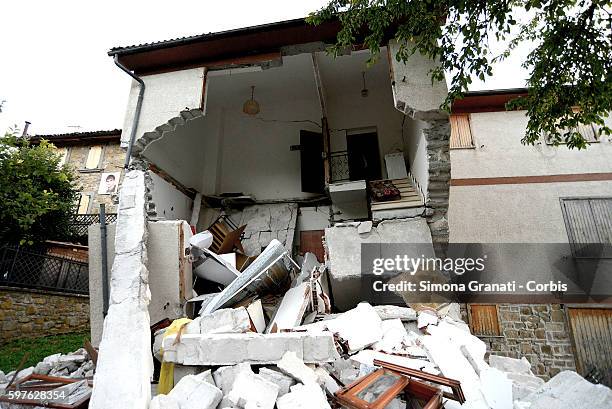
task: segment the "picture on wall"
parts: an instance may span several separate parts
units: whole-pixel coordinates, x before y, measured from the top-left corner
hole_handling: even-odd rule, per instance
[[[98,194],[106,195],[107,194],[113,194],[117,192],[120,176],[120,172],[112,172],[106,173],[106,172],[101,174],[100,184],[99,185]]]

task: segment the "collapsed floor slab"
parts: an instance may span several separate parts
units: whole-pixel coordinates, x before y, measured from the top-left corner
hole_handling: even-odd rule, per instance
[[[287,351],[292,351],[305,362],[310,363],[332,362],[337,356],[332,332],[325,333],[287,333],[265,334],[250,333],[242,334],[188,334],[181,337],[180,342],[175,343],[176,337],[172,336],[165,338],[163,343],[164,355],[164,360],[185,365],[232,365],[240,363],[261,364],[270,364],[278,362]]]

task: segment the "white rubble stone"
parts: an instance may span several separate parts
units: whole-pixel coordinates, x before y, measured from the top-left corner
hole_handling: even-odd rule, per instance
[[[375,350],[382,351],[391,354],[401,351],[407,342],[408,334],[400,318],[395,318],[397,319],[383,320],[381,324],[383,335],[382,339],[371,346]]]
[[[238,376],[241,372],[253,373],[250,365],[246,363],[239,363],[241,364],[230,366],[224,366],[219,368],[212,373],[215,385],[222,390],[224,396],[229,394],[232,388],[234,381]]]
[[[417,325],[419,329],[425,328],[426,327],[430,325],[436,325],[438,322],[438,318],[437,314],[432,311],[427,310],[423,310],[418,313]]]
[[[200,317],[200,334],[206,334],[240,333],[244,333],[250,330],[250,318],[245,307],[236,308],[220,309],[210,314],[205,314]]]
[[[276,403],[277,409],[331,409],[325,394],[319,386],[310,382],[309,384],[298,384],[291,387],[291,392],[279,398]]]
[[[175,385],[179,383],[182,378],[188,375],[197,375],[203,372],[202,367],[198,366],[186,366],[175,363],[173,371],[173,377],[174,381],[173,382]],[[213,380],[212,384],[215,385]]]
[[[278,396],[280,397],[289,392],[291,386],[292,386],[296,383],[294,379],[280,372],[266,367],[262,367],[259,371],[259,375],[263,378],[279,386]]]
[[[311,290],[311,284],[308,282],[304,282],[288,290],[283,297],[273,317],[265,331],[267,333],[275,333],[285,329],[291,329],[301,324],[301,321],[308,306]]]
[[[52,365],[43,361],[41,361],[35,366],[34,371],[35,374],[46,375],[48,375],[52,368]],[[2,381],[0,378],[0,383],[2,383]]]
[[[185,334],[200,334],[201,332],[200,324],[201,322],[201,317],[197,317],[193,319],[193,320],[186,324],[182,333]]]
[[[277,363],[277,367],[284,373],[290,376],[300,382],[305,384],[310,383],[318,384],[319,380],[318,376],[310,367],[306,366],[302,360],[293,352],[289,351],[284,354],[281,360]]]
[[[150,320],[148,309],[150,294],[148,280],[146,240],[147,236],[146,217],[146,197],[145,172],[138,170],[131,170],[125,174],[121,188],[116,226],[115,253],[111,274],[109,309],[104,324],[92,394],[89,404],[89,409],[148,409],[151,398],[150,380],[153,372],[153,366],[150,341]]]
[[[34,367],[29,367],[23,369],[19,371],[13,383],[14,383],[31,375],[34,373]],[[12,376],[10,377],[9,378],[9,383],[12,379]],[[14,375],[14,372],[10,373]]]
[[[7,383],[8,383],[8,379],[7,379],[5,374],[4,372],[0,370],[0,384]]]
[[[232,389],[226,398],[232,403],[234,407],[248,409],[273,409],[279,392],[279,386],[267,380],[262,376],[246,372],[240,372],[234,383]]]
[[[162,394],[154,396],[151,401],[149,409],[181,409],[177,401],[167,395]]]
[[[218,388],[206,381],[204,376],[200,375],[187,375],[169,392],[168,396],[174,399],[178,404],[180,409],[215,409],[221,400],[222,396],[222,391]]]
[[[508,379],[504,373],[497,369],[489,367],[480,372],[481,389],[486,401],[491,408],[500,409],[513,409],[513,394],[512,381]]]
[[[382,321],[387,320],[399,318],[403,321],[417,321],[417,315],[416,311],[411,308],[407,307],[403,307],[391,305],[380,305],[378,306],[373,306],[376,312],[379,316]]]
[[[352,360],[347,360],[339,358],[334,361],[323,365],[332,373],[345,385],[347,385],[353,382],[358,378],[359,370],[358,366],[356,366]]]
[[[325,390],[329,395],[334,395],[337,391],[341,389],[340,385],[333,379],[328,371],[321,367],[314,368],[314,370],[317,375],[319,380],[319,384],[321,384]]]
[[[523,402],[530,403],[529,409],[573,409],[578,408],[601,409],[612,409],[612,389],[602,385],[595,385],[589,382],[573,371],[562,371],[543,385],[537,390],[523,399]]]
[[[59,362],[59,359],[62,354],[61,353],[57,353],[52,355],[51,355],[44,358],[42,362],[47,363],[53,366],[58,362]]]
[[[494,355],[489,355],[489,365],[494,368],[498,369],[503,372],[508,373],[517,373],[522,374],[533,375],[533,372],[531,370],[531,365],[528,360],[524,356],[520,359],[516,359],[502,356]]]
[[[312,332],[320,332],[326,330],[336,333],[343,339],[347,341],[349,346],[349,352],[356,352],[381,340],[383,335],[382,326],[382,321],[372,306],[368,303],[362,302],[355,308],[337,316],[336,318],[302,326],[297,328],[306,330]]]
[[[261,334],[257,333],[196,335],[192,334],[182,336],[179,343],[175,343],[176,336],[169,336],[163,340],[164,360],[185,365],[203,365],[207,366],[230,365],[244,362],[254,364],[274,364],[280,360],[285,352],[290,351],[296,353],[299,358],[309,363],[331,362],[338,356],[332,332],[316,333],[296,332],[287,333]]]

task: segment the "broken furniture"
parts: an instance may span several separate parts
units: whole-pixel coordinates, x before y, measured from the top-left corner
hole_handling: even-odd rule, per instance
[[[240,241],[240,238],[246,226],[237,227],[228,216],[222,215],[207,229],[213,236],[213,243],[209,246],[210,250],[218,254],[221,254],[231,252],[235,247],[244,254],[244,249]]]
[[[423,409],[443,409],[443,397],[453,399],[461,403],[466,401],[458,381],[442,377],[384,362],[375,360],[374,365],[383,367],[359,379],[335,393],[336,400],[341,404],[352,409],[380,409],[384,408],[399,395],[403,393],[405,401],[418,400],[424,403]],[[446,392],[430,383],[452,387],[453,394]]]
[[[399,211],[403,209],[423,207],[423,201],[420,193],[413,185],[409,178],[403,178],[401,179],[395,179],[375,181],[370,182],[371,202],[371,210],[374,219],[381,219],[387,216],[382,212]],[[392,200],[377,200],[373,192],[377,190],[376,187],[382,185],[395,187],[399,192],[399,197]],[[398,217],[401,216],[398,212]]]

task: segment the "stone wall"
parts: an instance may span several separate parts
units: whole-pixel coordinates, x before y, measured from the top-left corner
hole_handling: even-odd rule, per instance
[[[427,121],[429,126],[423,131],[427,141],[427,152],[429,167],[428,199],[426,204],[428,208],[427,219],[431,232],[433,244],[437,250],[447,245],[449,240],[448,214],[450,181],[451,175],[451,166],[449,146],[450,134],[450,123],[447,117],[443,119],[431,120]]]
[[[576,370],[574,352],[570,337],[569,328],[563,307],[558,304],[534,305],[521,304],[517,305],[505,304],[499,304],[498,309],[502,337],[479,337],[487,344],[488,350],[491,354],[515,358],[526,357],[532,365],[532,372],[546,381],[563,370]]]
[[[89,149],[92,145],[78,145],[67,147],[69,151],[67,158],[67,163],[73,168],[78,179],[77,182],[80,188],[80,193],[92,196],[88,213],[99,214],[99,204],[103,202],[106,206],[106,213],[116,213],[116,205],[113,201],[111,195],[102,195],[98,194],[98,189],[102,172],[121,172],[119,183],[123,177],[123,169],[125,157],[125,150],[121,148],[118,141],[101,144],[103,148],[100,164],[98,169],[84,169]]]
[[[81,295],[71,295],[44,291],[20,289],[5,287],[0,287],[0,344],[17,339],[38,337],[58,334],[89,331],[89,297]]]

